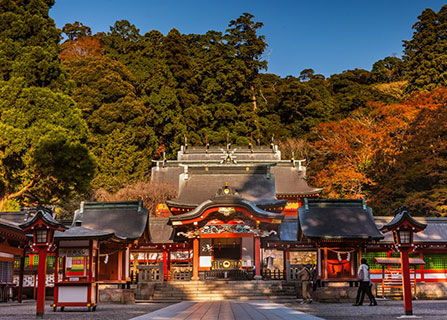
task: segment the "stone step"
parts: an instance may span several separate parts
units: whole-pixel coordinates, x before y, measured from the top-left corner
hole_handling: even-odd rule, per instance
[[[238,287],[227,286],[217,287],[183,287],[163,286],[156,286],[156,288],[165,288],[175,290],[201,290],[206,291],[206,290],[210,291],[215,290],[223,290],[227,288],[231,288],[235,290],[283,290],[288,288],[290,287],[283,286],[285,287],[266,287],[268,286],[262,287],[252,287],[254,288]],[[291,286],[290,289],[295,287]]]
[[[237,296],[225,296],[219,295],[197,296],[188,296],[187,295],[183,296],[168,297],[162,296],[155,296],[150,300],[141,300],[144,301],[171,301],[194,300],[204,300],[202,301],[211,300],[220,300],[224,299],[235,300],[266,300],[264,299],[273,300],[292,300],[296,299],[296,295],[284,295],[276,296],[272,295],[272,296],[268,295],[268,296],[264,295],[260,296],[243,296],[245,297]]]
[[[193,296],[200,296],[215,295],[236,296],[252,296],[257,295],[255,296],[266,295],[292,295],[296,293],[288,292],[283,292],[285,293],[280,292],[268,293],[266,294],[258,292],[252,292],[241,294],[237,292],[225,291],[227,292],[213,292],[205,293],[183,292],[170,292],[172,293],[164,292],[160,292],[156,291],[153,295],[166,296],[177,296],[175,295],[181,296],[186,295]]]
[[[231,290],[209,291],[178,291],[160,290],[156,290],[157,293],[162,294],[168,295],[175,294],[206,294],[218,292],[220,294],[246,295],[265,295],[272,294],[276,295],[281,294],[294,294],[295,292],[294,290],[274,291],[239,291]]]
[[[226,291],[228,292],[220,292],[216,294],[228,296],[230,295],[233,296],[239,296],[268,295],[293,295],[297,293],[293,292],[268,292],[270,293],[252,292],[242,293],[236,292],[232,292]],[[204,293],[184,292],[171,293],[165,292],[157,292],[153,294],[156,294],[162,296],[166,296],[187,295],[197,295],[195,296],[202,295],[206,295],[213,294],[215,293]]]
[[[280,289],[274,288],[270,288],[250,289],[252,290],[246,289],[236,289],[224,288],[217,290],[206,290],[202,288],[177,288],[175,289],[167,287],[160,287],[155,289],[158,291],[167,292],[173,291],[188,292],[212,292],[217,291],[221,292],[224,291],[239,292],[243,293],[248,292],[253,292],[253,291],[266,293],[273,292],[278,292],[291,291],[295,292],[295,288],[288,288]]]
[[[235,281],[217,280],[213,281],[209,280],[211,281],[172,281],[166,282],[172,285],[195,286],[203,286],[226,285],[233,285],[240,286],[247,285],[251,286],[266,285],[277,285],[286,284],[289,282],[283,281],[255,281],[257,280],[249,281]]]
[[[155,284],[154,291],[151,300],[164,301],[198,300],[200,301],[230,299],[239,300],[274,299],[296,299],[296,291],[294,283],[282,281],[170,281]]]
[[[226,288],[224,287],[241,288],[249,289],[258,288],[273,288],[292,287],[295,285],[293,284],[282,284],[272,285],[268,284],[262,285],[264,284],[242,285],[227,284],[217,285],[202,285],[198,284],[194,285],[186,285],[176,284],[164,283],[160,283],[155,285],[158,287],[163,286],[163,287],[184,288]]]

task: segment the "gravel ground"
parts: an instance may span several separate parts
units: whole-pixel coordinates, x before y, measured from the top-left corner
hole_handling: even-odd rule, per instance
[[[77,319],[88,320],[92,319],[99,320],[117,320],[128,319],[142,315],[168,306],[173,303],[141,303],[129,305],[113,304],[100,303],[95,312],[88,312],[87,308],[71,307],[66,307],[64,312],[53,312],[53,308],[49,306],[51,302],[47,301],[47,305],[45,307],[45,319]],[[36,305],[34,300],[27,300],[20,304],[16,302],[0,303],[0,319],[12,319],[36,319],[35,314]]]
[[[360,319],[377,320],[396,319],[403,316],[404,312],[403,305],[403,301],[399,300],[383,300],[377,299],[378,306],[369,306],[369,300],[362,306],[352,306],[352,304],[342,303],[321,303],[315,302],[311,304],[287,303],[283,303],[288,307],[329,320],[355,320]],[[419,300],[413,302],[413,319],[442,320],[447,320],[447,300]],[[411,317],[404,317],[407,319],[411,319]]]

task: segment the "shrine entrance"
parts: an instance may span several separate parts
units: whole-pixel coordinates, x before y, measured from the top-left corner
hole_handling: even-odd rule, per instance
[[[236,191],[231,188],[226,184],[223,188],[219,189],[215,196],[192,211],[169,218],[178,241],[189,241],[193,251],[193,274],[190,280],[225,279],[245,280],[254,279],[262,279],[261,272],[261,239],[274,235],[278,235],[278,229],[284,216],[277,212],[265,211],[249,201],[240,198]]]
[[[215,279],[248,280],[253,278],[253,266],[254,262],[253,253],[253,245],[254,241],[253,237],[231,237],[227,238],[204,238],[200,239],[199,278],[206,280]]]
[[[253,251],[252,249],[253,237],[245,238],[248,241],[242,241],[244,238],[239,238],[234,237],[230,238],[221,238],[201,239],[201,244],[211,245],[211,250],[206,253],[203,246],[200,255],[200,266],[199,277],[205,280],[214,280],[218,279],[235,280],[249,280],[253,279]],[[245,255],[242,254],[244,250]]]
[[[213,245],[214,261],[225,260],[234,260],[241,261],[241,238],[225,238],[223,239],[213,239]]]

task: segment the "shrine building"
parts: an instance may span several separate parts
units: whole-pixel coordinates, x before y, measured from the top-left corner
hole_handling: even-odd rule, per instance
[[[83,306],[94,309],[99,301],[112,301],[117,289],[120,293],[119,299],[132,299],[134,293],[140,299],[150,299],[154,296],[144,294],[144,283],[156,282],[165,284],[199,280],[209,281],[220,280],[270,280],[277,283],[289,283],[299,280],[297,273],[303,263],[313,269],[319,288],[328,289],[334,282],[339,287],[354,287],[357,283],[357,268],[362,257],[366,257],[372,269],[372,281],[378,284],[377,294],[385,296],[399,286],[399,255],[389,234],[381,234],[380,227],[392,221],[392,217],[374,217],[371,209],[362,199],[319,199],[322,189],[307,185],[305,160],[282,160],[281,153],[277,146],[256,146],[192,147],[185,144],[178,152],[176,160],[155,160],[151,175],[151,182],[155,188],[169,188],[175,191],[176,197],[156,206],[155,212],[149,212],[141,200],[110,202],[82,202],[72,220],[62,221],[67,230],[55,232],[55,250],[47,254],[47,284],[54,292],[54,309],[67,306]],[[35,297],[37,278],[38,255],[29,243],[29,238],[19,226],[28,222],[41,208],[25,208],[19,212],[0,212],[0,301],[23,295]],[[445,298],[447,278],[447,218],[415,218],[427,228],[415,236],[413,250],[410,254],[414,295]],[[174,295],[175,289],[160,289],[168,291],[172,299],[183,299]],[[56,215],[49,210],[43,214],[54,219]]]
[[[164,160],[156,162],[152,170],[152,183],[172,185],[177,191],[177,197],[166,202],[167,210],[157,212],[165,217],[149,218],[150,240],[147,244],[139,243],[132,252],[161,253],[151,256],[155,259],[163,258],[166,279],[184,278],[188,266],[191,270],[191,280],[199,280],[227,278],[232,279],[291,279],[298,268],[293,265],[308,263],[317,266],[319,277],[324,281],[355,281],[358,257],[363,247],[370,242],[378,241],[384,237],[375,225],[371,210],[360,200],[317,200],[322,189],[309,186],[306,181],[306,170],[303,160],[281,160],[281,153],[276,145],[256,147],[182,147],[175,161]],[[192,256],[183,255],[184,262],[189,258],[189,263],[181,263],[182,258],[175,253],[182,249],[177,244],[184,244],[184,248],[192,249]]]

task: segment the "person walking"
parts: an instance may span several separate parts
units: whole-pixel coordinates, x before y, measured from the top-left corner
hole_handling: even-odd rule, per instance
[[[360,285],[357,293],[356,302],[352,305],[359,306],[363,304],[364,297],[366,293],[370,301],[370,306],[376,306],[377,304],[375,297],[372,294],[371,289],[372,285],[370,275],[370,271],[369,266],[366,259],[362,257],[361,262],[358,271],[358,278],[360,281]]]
[[[312,303],[311,289],[312,281],[312,275],[310,270],[307,266],[303,264],[301,269],[298,273],[299,278],[300,277],[302,285],[302,289],[303,303]]]

